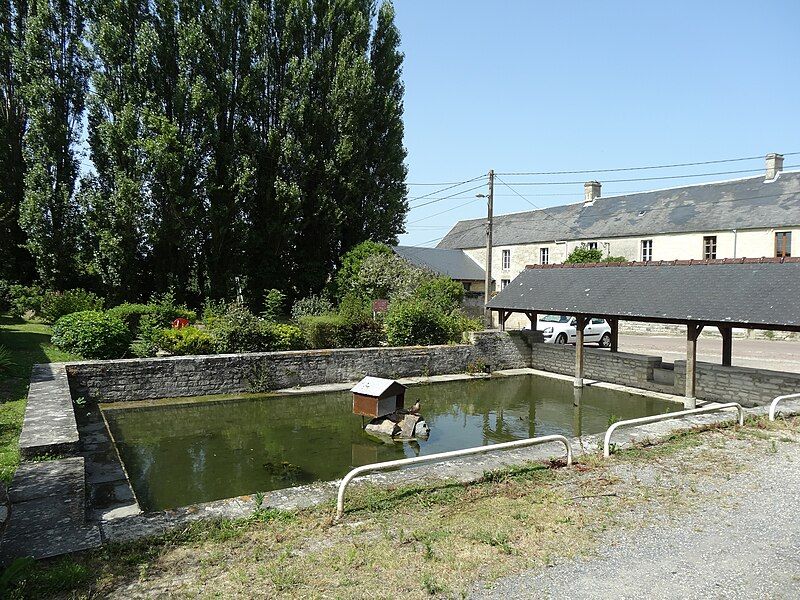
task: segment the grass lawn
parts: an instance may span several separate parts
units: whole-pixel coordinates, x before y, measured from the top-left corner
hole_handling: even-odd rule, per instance
[[[23,420],[31,368],[35,364],[74,360],[80,358],[56,348],[50,343],[51,328],[47,325],[31,322],[7,315],[0,315],[0,344],[11,351],[14,365],[9,376],[0,376],[0,481],[9,482],[19,463],[18,440]]]

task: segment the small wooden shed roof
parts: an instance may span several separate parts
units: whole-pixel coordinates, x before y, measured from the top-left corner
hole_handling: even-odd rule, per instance
[[[355,385],[351,390],[352,393],[378,398],[383,398],[398,395],[405,391],[405,386],[396,381],[389,379],[367,376]]]

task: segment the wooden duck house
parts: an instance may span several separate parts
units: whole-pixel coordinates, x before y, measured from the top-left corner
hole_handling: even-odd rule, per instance
[[[404,407],[404,400],[405,386],[393,380],[367,376],[361,380],[351,391],[353,395],[353,414],[375,418],[389,415]]]

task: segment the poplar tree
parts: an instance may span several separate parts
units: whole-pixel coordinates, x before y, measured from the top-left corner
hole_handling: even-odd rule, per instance
[[[34,276],[33,260],[25,245],[25,235],[19,224],[20,206],[24,193],[25,165],[23,151],[23,137],[25,130],[25,113],[20,94],[21,77],[19,63],[24,36],[24,22],[26,3],[13,0],[4,0],[0,6],[0,102],[2,106],[0,113],[0,240],[0,278],[28,281]]]
[[[82,232],[80,215],[74,200],[74,191],[79,167],[75,148],[79,140],[87,78],[87,67],[83,43],[84,19],[82,0],[32,0],[29,6],[21,58],[23,74],[20,92],[27,112],[27,128],[23,138],[23,151],[27,168],[24,180],[25,191],[20,210],[20,223],[27,235],[27,247],[36,260],[36,268],[41,281],[48,286],[62,289],[76,283],[79,273]]]

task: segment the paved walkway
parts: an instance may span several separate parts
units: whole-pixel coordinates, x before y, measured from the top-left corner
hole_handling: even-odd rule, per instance
[[[759,339],[744,339],[734,338],[732,347],[733,365],[792,372],[800,372],[800,342]],[[682,337],[668,336],[621,335],[619,350],[625,352],[662,356],[665,361],[686,360],[686,340]],[[701,337],[698,344],[698,359],[707,362],[721,363],[721,338],[709,338]]]
[[[800,599],[800,444],[778,442],[776,453],[763,456],[761,464],[754,464],[713,486],[714,499],[696,506],[679,521],[646,519],[607,538],[607,550],[601,550],[598,556],[559,563],[553,567],[499,580],[490,590],[475,591],[474,598],[574,598],[579,599],[640,598],[745,598]]]

